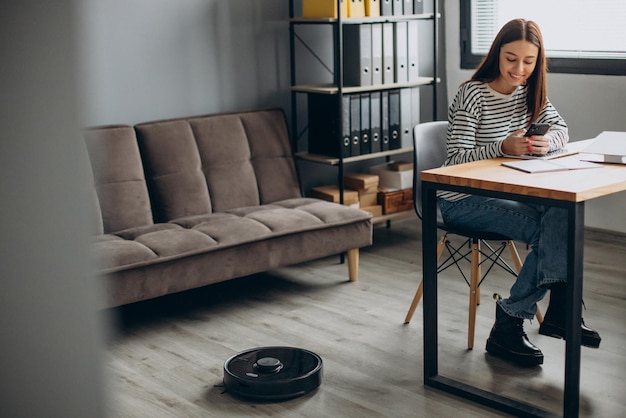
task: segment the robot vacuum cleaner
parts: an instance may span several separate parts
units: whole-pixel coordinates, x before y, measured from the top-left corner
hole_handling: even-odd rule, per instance
[[[303,395],[317,388],[322,383],[323,365],[321,357],[310,351],[298,348],[286,347],[262,347],[241,352],[228,359],[224,365],[224,385],[227,391],[239,396],[261,400],[285,400]]]

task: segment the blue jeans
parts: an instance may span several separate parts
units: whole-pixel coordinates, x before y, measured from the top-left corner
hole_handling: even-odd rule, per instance
[[[565,282],[567,275],[567,213],[565,209],[522,203],[514,201],[472,195],[466,198],[453,202],[437,199],[445,224],[471,230],[498,233],[529,245],[531,249],[515,282],[511,288],[509,297],[498,302],[504,311],[510,316],[527,319],[532,319],[537,309],[537,302],[543,298],[552,283]]]

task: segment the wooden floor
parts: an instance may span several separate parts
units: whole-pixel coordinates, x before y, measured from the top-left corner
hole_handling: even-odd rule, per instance
[[[374,245],[361,251],[359,282],[347,283],[347,266],[334,257],[108,311],[113,325],[107,352],[110,389],[110,417],[246,417],[255,416],[298,417],[498,417],[501,413],[423,386],[422,310],[420,305],[411,324],[402,323],[421,275],[421,232],[418,220],[408,220],[374,227]],[[521,370],[484,353],[485,341],[493,322],[495,306],[491,295],[496,292],[506,296],[514,278],[502,270],[494,270],[482,286],[482,303],[478,308],[475,349],[467,351],[467,287],[457,272],[449,270],[439,275],[439,368],[441,373],[471,382],[489,390],[516,397],[556,413],[561,414],[564,353],[564,341],[538,335],[538,322],[525,323],[529,338],[545,352],[544,366]],[[587,233],[585,250],[584,317],[587,324],[599,331],[603,339],[600,350],[583,349],[581,372],[581,417],[626,417],[626,302],[626,242],[618,240],[606,241]],[[309,349],[323,358],[324,378],[319,389],[299,398],[281,402],[255,402],[234,397],[222,388],[224,360],[241,351],[262,346],[289,346]],[[540,303],[545,313],[547,300]]]

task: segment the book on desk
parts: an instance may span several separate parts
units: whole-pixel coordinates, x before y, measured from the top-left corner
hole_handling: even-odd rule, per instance
[[[580,159],[587,161],[621,164],[626,164],[626,132],[604,131],[593,140],[590,145],[585,148],[581,151]]]

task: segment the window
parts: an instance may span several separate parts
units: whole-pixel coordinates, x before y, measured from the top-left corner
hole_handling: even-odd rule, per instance
[[[550,73],[564,73],[626,75],[626,0],[570,0],[566,2],[554,0],[526,0],[522,2],[515,2],[508,0],[461,0],[461,69],[475,69],[487,53],[492,42],[500,28],[511,19],[522,18],[535,21],[540,27],[543,35]]]

